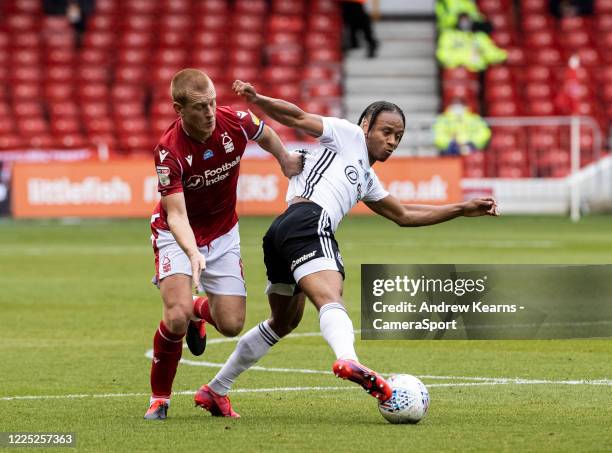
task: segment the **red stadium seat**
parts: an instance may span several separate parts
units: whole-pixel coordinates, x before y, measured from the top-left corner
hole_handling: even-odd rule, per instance
[[[183,14],[189,13],[190,7],[191,9],[191,4],[190,0],[164,0],[161,9],[170,13]]]
[[[603,32],[612,31],[612,10],[610,13],[604,14],[600,14],[596,15],[595,19],[596,21],[596,27],[599,32]]]
[[[190,29],[192,25],[192,19],[190,15],[186,14],[163,14],[158,18],[157,27],[162,30],[184,31]]]
[[[88,102],[91,101],[97,102],[106,101],[109,95],[109,89],[107,85],[103,83],[89,83],[78,85],[77,92],[77,96],[80,100]]]
[[[554,148],[558,148],[560,143],[559,138],[559,134],[553,131],[543,130],[531,130],[529,135],[529,139],[530,145],[533,149],[538,150],[548,150]]]
[[[4,25],[13,33],[18,33],[24,31],[34,31],[39,28],[39,24],[38,17],[35,15],[29,14],[12,14],[7,16],[4,20]]]
[[[279,45],[299,45],[304,37],[296,33],[286,32],[274,32],[268,35],[267,43],[272,46]]]
[[[94,117],[86,119],[84,122],[85,129],[92,135],[95,134],[104,134],[111,133],[115,130],[114,122],[110,118],[101,116],[103,117]]]
[[[37,83],[15,83],[12,88],[12,95],[14,99],[21,100],[27,100],[38,99],[42,98],[42,91],[41,86]]]
[[[341,63],[342,59],[341,51],[338,49],[323,48],[319,49],[308,49],[307,59],[309,64],[316,63]]]
[[[233,30],[241,30],[255,32],[261,31],[263,29],[267,28],[271,31],[274,32],[273,28],[269,28],[266,22],[265,16],[261,15],[234,15],[233,20]]]
[[[512,29],[512,20],[511,15],[505,12],[499,13],[493,13],[488,15],[487,19],[492,23],[493,27],[496,31],[506,31]]]
[[[115,33],[111,31],[90,31],[84,35],[84,45],[85,49],[108,49],[114,47],[117,37]]]
[[[500,31],[494,31],[491,33],[491,37],[494,42],[498,47],[505,48],[515,44],[517,40],[513,33],[509,31],[502,30]]]
[[[151,47],[154,41],[154,34],[149,32],[139,31],[129,31],[122,34],[119,40],[119,46],[126,48],[130,47],[135,48],[140,48]]]
[[[269,63],[273,66],[301,66],[303,62],[303,57],[302,48],[298,46],[290,46],[273,49],[269,49],[268,56]]]
[[[47,64],[56,65],[67,65],[73,64],[76,58],[76,53],[73,48],[53,48],[47,50],[44,56]]]
[[[591,29],[592,25],[591,21],[587,18],[582,16],[576,16],[572,17],[563,17],[559,22],[559,27],[562,33],[562,34],[571,33],[579,31],[587,31]]]
[[[14,132],[15,128],[15,124],[13,118],[12,118],[8,116],[0,116],[0,135],[8,134],[12,134]]]
[[[342,96],[342,91],[341,87],[339,83],[330,82],[324,83],[322,82],[310,83],[307,90],[307,96],[314,98],[329,98],[338,97]]]
[[[304,20],[302,16],[296,15],[275,15],[270,18],[268,25],[269,29],[274,32],[281,32],[302,33],[305,28],[305,24]]]
[[[226,52],[220,48],[218,49],[201,49],[190,53],[191,59],[191,65],[197,67],[201,67],[205,68],[210,67],[218,67],[225,64],[226,56]],[[214,77],[213,80],[217,80]]]
[[[115,26],[115,21],[113,16],[104,14],[97,13],[88,20],[87,26],[89,32],[94,31],[111,31]]]
[[[553,47],[557,45],[555,34],[553,31],[548,30],[544,29],[544,30],[535,31],[528,34],[525,41],[525,44],[530,47],[537,48],[544,48]]]
[[[248,15],[263,15],[267,10],[267,2],[264,0],[236,0],[235,5],[235,12],[238,13]]]
[[[29,65],[27,66],[13,66],[9,71],[9,78],[15,83],[40,83],[43,78],[43,72],[39,65]]]
[[[184,31],[161,31],[158,35],[158,46],[162,48],[172,48],[174,49],[185,46],[189,43],[191,37],[189,33]]]
[[[42,117],[38,118],[31,118],[21,118],[17,120],[17,127],[21,134],[26,136],[31,135],[44,134],[48,132],[48,124]]]
[[[235,49],[229,52],[229,63],[233,65],[252,65],[259,66],[262,64],[262,60],[261,51],[258,49]]]
[[[528,82],[547,82],[551,80],[552,74],[551,68],[546,66],[531,65],[526,68],[524,72],[525,80]]]
[[[530,175],[529,169],[523,165],[517,166],[513,164],[507,164],[505,165],[501,165],[498,169],[498,177],[502,178],[511,179],[515,179],[529,177]]]
[[[0,133],[0,150],[16,150],[24,147],[25,143],[22,137],[12,132],[6,133]]]
[[[38,50],[42,42],[40,33],[32,31],[33,32],[21,32],[17,34],[12,36],[10,43],[12,48],[19,49],[34,49]]]
[[[507,66],[501,65],[489,67],[485,74],[485,78],[488,84],[496,84],[501,82],[510,83],[512,80],[512,74],[510,70]]]
[[[151,53],[149,49],[133,49],[129,48],[127,49],[122,49],[118,52],[117,56],[117,60],[119,67],[134,65],[144,65],[149,62],[151,57]]]
[[[537,102],[541,100],[550,100],[553,94],[553,90],[551,86],[547,83],[541,82],[532,82],[527,84],[525,88],[525,94],[528,102]]]
[[[304,11],[304,2],[301,0],[272,0],[272,13],[289,14],[296,14],[303,15]]]
[[[91,48],[87,48],[81,50],[78,57],[80,64],[85,65],[104,65],[108,64],[109,52],[105,49]]]
[[[521,0],[521,13],[525,16],[529,14],[535,13],[539,13],[544,14],[548,12],[548,0]]]
[[[303,80],[324,80],[328,81],[335,80],[340,80],[340,73],[338,68],[331,67],[327,65],[307,65],[303,70]]]
[[[496,13],[505,11],[509,6],[510,2],[506,0],[480,0],[478,3],[480,10],[486,15],[490,13]]]
[[[144,103],[136,101],[126,101],[120,102],[115,102],[113,106],[113,110],[115,115],[122,118],[118,118],[123,122],[123,118],[127,118],[131,119],[144,117]]]
[[[506,62],[507,65],[512,66],[524,66],[526,63],[526,58],[525,53],[522,48],[518,47],[510,47],[506,49],[508,56]]]
[[[574,31],[561,34],[560,43],[564,48],[574,49],[578,49],[583,47],[587,47],[591,46],[591,38],[589,33],[585,31]]]
[[[528,155],[525,149],[516,148],[514,149],[503,149],[498,152],[498,162],[503,165],[527,166],[528,162]]]
[[[519,110],[518,106],[516,102],[510,101],[498,101],[500,102],[491,103],[489,106],[489,112],[488,112],[490,116],[515,116],[519,114]]]
[[[340,18],[335,18],[331,16],[324,14],[312,14],[309,19],[308,26],[309,31],[317,31],[328,32],[331,30],[337,30],[342,28]]]
[[[534,14],[532,13],[527,15],[523,15],[521,24],[523,31],[527,32],[531,32],[543,30],[553,30],[553,22],[552,17],[546,14]]]
[[[535,116],[546,116],[555,114],[555,107],[553,102],[549,100],[542,99],[538,99],[527,103],[527,114]]]
[[[488,85],[486,93],[485,93],[487,101],[492,102],[506,100],[514,100],[516,97],[514,86],[510,83],[497,82],[497,83]]]
[[[500,130],[493,130],[492,136],[489,145],[490,149],[505,149],[516,148],[520,146],[519,141],[517,134],[511,132]]]
[[[302,90],[298,85],[290,83],[292,84],[276,84],[269,87],[269,92],[271,97],[279,98],[287,100],[294,101],[301,99],[302,95]]]
[[[548,66],[558,66],[562,64],[563,60],[560,52],[558,49],[550,47],[551,48],[542,48],[534,49],[529,52],[529,58],[533,65],[534,64]]]
[[[50,114],[53,119],[61,117],[77,117],[80,111],[78,106],[75,102],[71,100],[66,100],[70,97],[67,97],[62,100],[57,100],[53,102],[48,103],[48,109]],[[51,122],[52,126],[54,125],[54,121]]]
[[[93,119],[106,117],[110,117],[110,110],[109,103],[105,100],[101,101],[92,101],[81,104],[81,110],[83,115],[85,119]]]
[[[61,134],[75,134],[80,133],[81,127],[80,122],[76,116],[71,117],[55,118],[50,122],[52,132],[56,135]]]
[[[202,51],[209,51],[218,50],[225,51],[226,41],[227,35],[220,31],[210,31],[201,31],[195,32],[191,38],[193,41],[194,46]]]
[[[72,84],[74,81],[74,66],[68,65],[55,65],[47,68],[47,82],[52,83],[61,83]]]
[[[125,3],[125,7],[127,8],[129,14],[133,16],[150,15],[155,14],[159,5],[159,2],[152,2],[149,0],[131,0]]]
[[[262,32],[249,32],[243,31],[233,33],[231,37],[231,45],[236,47],[249,48],[259,48],[263,47],[264,43],[264,38]]]
[[[229,20],[228,16],[216,14],[205,14],[201,15],[197,15],[194,19],[195,24],[194,26],[194,30],[199,31],[220,31],[224,33],[226,32],[226,27]],[[201,2],[204,3],[209,3],[207,2]]]
[[[188,54],[185,49],[159,49],[153,59],[153,64],[159,66],[183,66],[187,58]]]
[[[34,98],[30,100],[23,100],[23,101],[14,103],[14,107],[13,108],[15,116],[20,119],[35,118],[43,118],[43,108],[40,102]]]

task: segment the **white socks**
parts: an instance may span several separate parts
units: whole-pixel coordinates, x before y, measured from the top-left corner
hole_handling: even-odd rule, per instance
[[[320,329],[324,338],[332,348],[335,354],[337,359],[348,359],[358,361],[354,347],[354,335],[352,323],[343,305],[339,303],[332,303],[322,306],[319,312]]]
[[[226,395],[230,390],[234,382],[240,374],[252,366],[268,352],[273,345],[277,343],[280,339],[270,327],[267,320],[251,329],[240,338],[234,351],[221,369],[208,385],[212,391],[220,395]],[[323,306],[319,312],[320,329],[323,336],[333,350],[337,359],[348,359],[358,361],[354,347],[354,338],[353,325],[343,305],[339,303],[331,303]]]
[[[221,369],[209,384],[212,391],[220,395],[226,395],[238,376],[253,365],[268,352],[271,347],[279,341],[279,336],[270,328],[267,319],[251,329],[240,338],[234,351]]]

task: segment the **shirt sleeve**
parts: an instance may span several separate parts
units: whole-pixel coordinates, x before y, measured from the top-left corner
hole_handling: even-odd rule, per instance
[[[265,123],[249,110],[245,111],[238,111],[234,112],[237,118],[241,129],[247,139],[255,141],[260,137],[263,131]]]
[[[360,127],[346,120],[333,117],[322,117],[323,127],[323,132],[319,139],[320,143],[331,150],[341,154],[351,150],[345,148],[353,148],[355,140],[362,140],[363,131]]]
[[[362,199],[364,201],[369,201],[373,202],[381,200],[389,195],[389,192],[385,190],[377,176],[373,170],[369,171],[370,177],[367,183],[365,193]]]
[[[158,191],[163,197],[174,193],[183,192],[182,175],[182,167],[171,152],[160,145],[155,148],[155,163],[158,180]]]

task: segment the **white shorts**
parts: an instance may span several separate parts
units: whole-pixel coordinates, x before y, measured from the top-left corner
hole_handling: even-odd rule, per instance
[[[246,287],[243,274],[243,268],[240,249],[239,227],[237,223],[229,232],[212,241],[209,245],[198,249],[206,259],[206,268],[201,274],[200,282],[205,291],[213,294],[247,296]],[[167,276],[178,274],[192,275],[190,260],[178,244],[169,230],[157,230],[158,238],[151,237],[156,257],[156,275],[152,282],[158,286],[160,281]]]

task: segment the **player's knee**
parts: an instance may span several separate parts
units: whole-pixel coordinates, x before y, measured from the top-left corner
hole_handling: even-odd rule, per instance
[[[215,320],[217,329],[220,333],[227,337],[234,337],[240,334],[243,328],[244,324],[244,317],[235,316],[230,318],[226,317],[222,320]]]
[[[165,310],[164,316],[164,320],[169,330],[173,333],[179,334],[186,332],[188,323],[190,318],[190,314],[180,307],[175,307]]]

